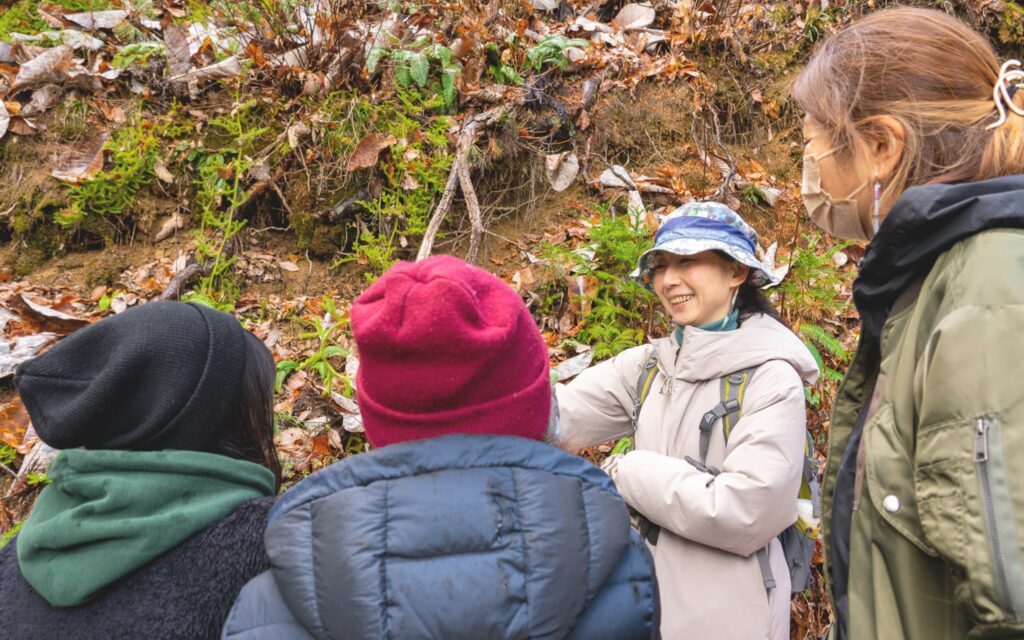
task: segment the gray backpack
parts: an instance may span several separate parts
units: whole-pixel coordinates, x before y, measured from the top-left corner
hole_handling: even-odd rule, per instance
[[[687,455],[686,461],[703,472],[719,475],[720,470],[705,464],[714,426],[720,420],[726,442],[741,416],[743,396],[748,382],[757,368],[751,367],[726,375],[720,380],[721,402],[703,415],[700,426],[699,461]],[[807,588],[810,579],[815,543],[820,534],[819,528],[798,515],[797,521],[778,535],[789,570],[793,593],[800,592]],[[812,436],[806,432],[801,486],[797,498],[811,500],[814,518],[820,518],[820,490]],[[653,353],[645,364],[637,383],[636,394],[631,418],[635,435],[641,408],[649,394],[657,373],[657,360]],[[634,526],[652,545],[656,544],[661,529],[641,514],[633,512]],[[768,561],[767,546],[756,553],[766,589],[777,586]],[[632,449],[632,439],[623,439],[613,449],[614,454]]]

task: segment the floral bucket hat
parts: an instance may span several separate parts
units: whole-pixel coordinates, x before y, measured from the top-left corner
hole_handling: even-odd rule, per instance
[[[768,287],[777,285],[782,280],[771,268],[756,257],[757,233],[734,211],[719,202],[700,202],[683,205],[672,212],[664,219],[655,236],[654,245],[640,256],[637,269],[629,275],[650,290],[653,286],[653,274],[651,262],[654,253],[662,251],[678,255],[692,255],[710,250],[722,251],[735,260],[751,268],[750,280],[757,287]]]

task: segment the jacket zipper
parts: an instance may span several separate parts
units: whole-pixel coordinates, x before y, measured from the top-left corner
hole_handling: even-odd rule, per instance
[[[991,420],[987,415],[976,418],[974,441],[974,460],[979,479],[983,503],[993,556],[993,566],[1002,601],[1013,619],[1018,618],[1010,594],[1010,589],[1006,566],[1006,559],[1000,533],[1000,528],[995,509],[990,471],[989,431],[992,425]]]

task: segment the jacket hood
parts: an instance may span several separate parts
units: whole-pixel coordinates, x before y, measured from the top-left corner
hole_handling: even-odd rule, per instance
[[[893,304],[902,291],[915,281],[926,276],[939,256],[957,243],[982,231],[995,228],[1024,228],[1024,174],[960,184],[918,186],[905,190],[881,225],[877,234],[868,247],[854,286],[854,301],[868,332],[877,337]]]
[[[495,630],[505,637],[568,637],[575,623],[611,573],[629,543],[628,515],[610,479],[590,463],[542,443],[512,436],[453,435],[392,445],[333,464],[300,482],[281,499],[270,514],[266,542],[273,578],[292,615],[315,637],[494,637]]]
[[[770,360],[782,360],[790,364],[797,372],[805,385],[810,386],[817,380],[819,369],[814,357],[803,343],[792,331],[776,320],[762,314],[755,314],[742,322],[738,328],[732,331],[717,332],[704,330],[692,326],[685,327],[682,347],[673,339],[659,339],[654,342],[662,372],[674,372],[674,377],[689,382],[695,382],[716,379],[746,368],[758,366]]]
[[[43,490],[16,541],[19,567],[27,582],[53,606],[68,607],[83,604],[99,591],[177,546],[186,539],[227,516],[246,501],[275,493],[273,473],[257,464],[210,453],[171,450],[156,452],[115,451],[74,449],[62,452],[49,467],[50,484]]]

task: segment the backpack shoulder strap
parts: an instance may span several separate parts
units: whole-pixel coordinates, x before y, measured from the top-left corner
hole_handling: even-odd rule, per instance
[[[742,413],[742,400],[749,380],[757,367],[751,367],[727,375],[721,379],[720,384],[721,401],[702,417],[700,427],[699,451],[701,464],[706,465],[712,429],[718,419],[723,419],[723,432],[727,442],[732,429]]]
[[[633,408],[631,416],[632,427],[635,434],[638,423],[639,414],[644,402],[649,394],[658,371],[656,351],[654,349],[644,364],[643,368],[637,382]]]

